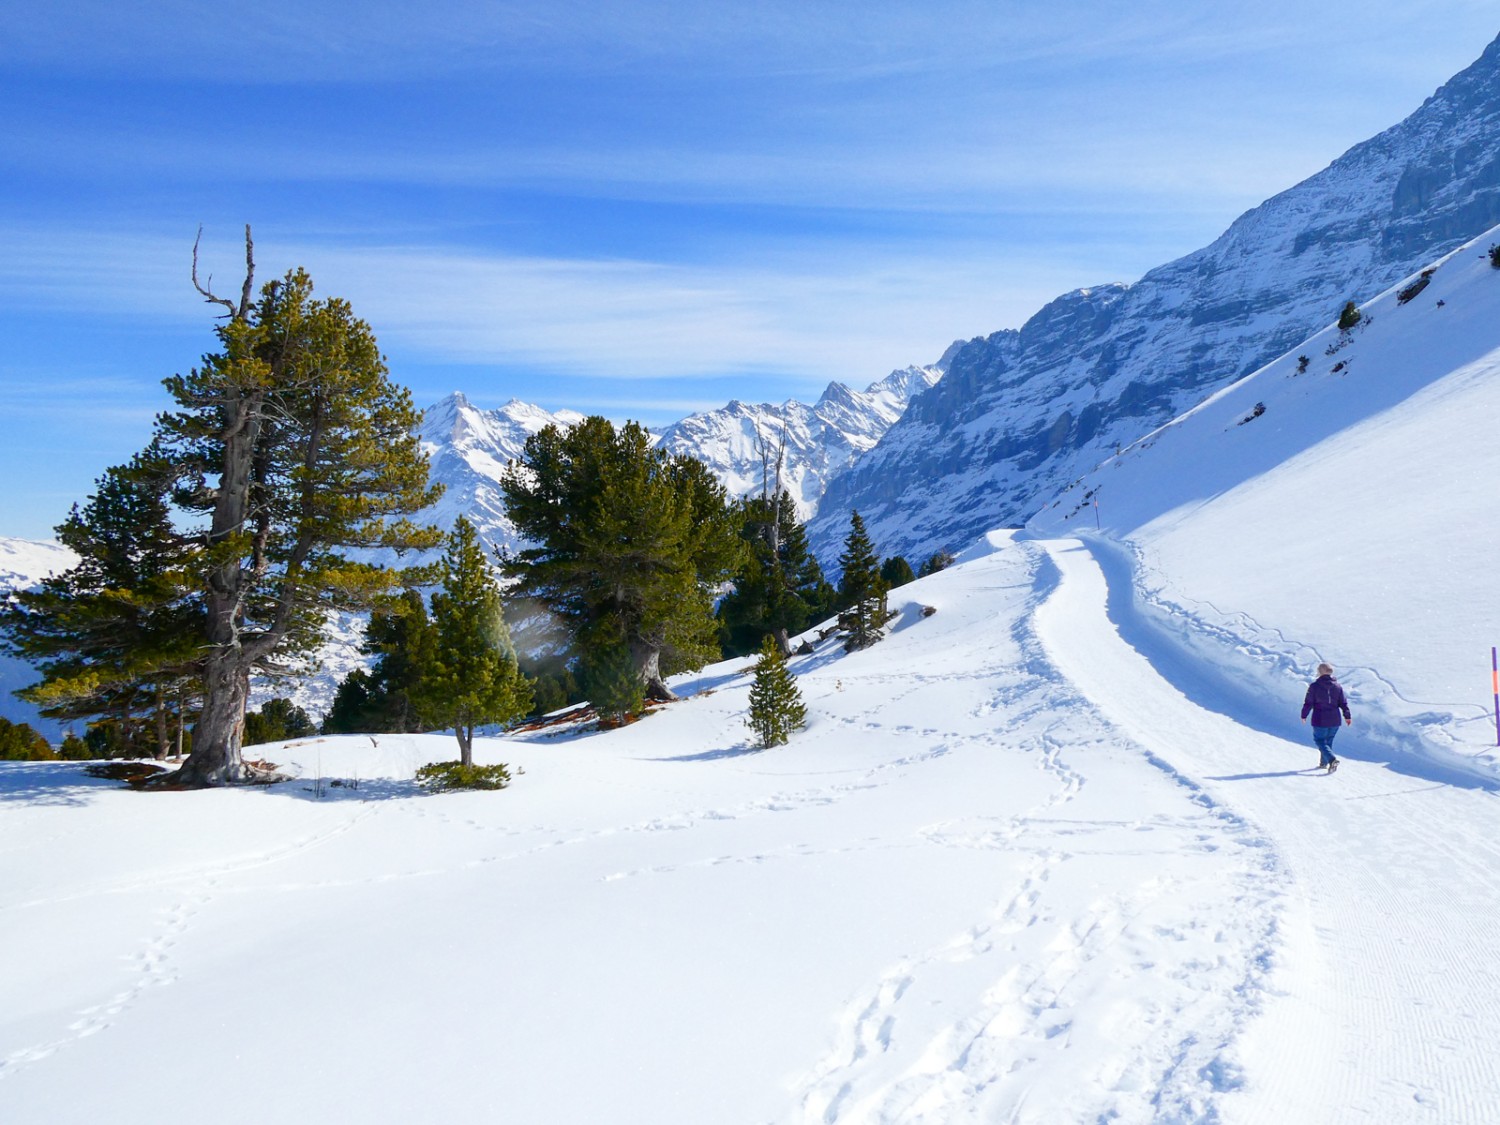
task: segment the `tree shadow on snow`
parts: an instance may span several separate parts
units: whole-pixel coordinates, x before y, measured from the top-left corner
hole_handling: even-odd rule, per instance
[[[81,807],[91,804],[91,799],[104,790],[126,788],[120,783],[91,777],[83,772],[83,763],[54,761],[24,762],[17,761],[0,764],[0,805],[68,806]]]
[[[760,747],[741,745],[714,749],[692,754],[644,758],[637,759],[645,761],[687,763],[711,761],[739,757],[762,752]]]

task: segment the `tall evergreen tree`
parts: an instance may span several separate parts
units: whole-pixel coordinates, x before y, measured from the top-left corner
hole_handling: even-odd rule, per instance
[[[196,549],[193,566],[204,623],[202,650],[203,703],[190,756],[176,777],[179,785],[231,784],[248,776],[240,755],[250,675],[310,652],[330,610],[363,609],[402,580],[397,570],[348,558],[347,549],[426,549],[441,541],[437,530],[412,525],[404,516],[430,504],[440,491],[427,486],[427,461],[412,433],[419,419],[406,390],[392,383],[372,332],[340,298],[314,300],[312,280],[300,269],[266,285],[253,301],[253,246],[246,228],[246,278],[237,302],[199,287],[207,299],[228,309],[227,320],[215,330],[220,350],[206,355],[200,367],[164,382],[178,408],[157,418],[157,443],[175,473],[177,506],[203,523],[193,529]]]
[[[887,603],[887,587],[881,576],[877,556],[858,511],[851,513],[851,528],[839,561],[842,570],[839,588],[839,599],[843,609],[838,618],[840,627],[847,636],[846,649],[851,651],[869,646],[881,638],[881,630],[888,620]]]
[[[535,599],[566,625],[577,657],[624,646],[648,695],[657,699],[673,699],[664,678],[676,671],[698,667],[718,655],[712,606],[713,592],[734,572],[740,550],[736,523],[723,488],[699,462],[653,450],[648,432],[633,422],[617,430],[605,418],[591,417],[567,429],[550,425],[527,440],[523,457],[501,478],[507,513],[520,535],[532,545],[505,559],[504,570],[518,580],[517,595]]]
[[[805,529],[796,516],[795,504],[789,493],[782,492],[775,498],[755,497],[742,501],[742,535],[747,547],[741,568],[734,578],[734,589],[721,599],[718,610],[725,652],[737,656],[756,651],[765,635],[772,636],[784,654],[789,651],[789,636],[807,627],[832,607],[833,594],[807,544]]]
[[[419,711],[420,682],[432,649],[431,627],[421,592],[409,589],[393,600],[382,604],[370,617],[361,651],[376,658],[370,670],[355,669],[340,682],[323,727],[325,733],[414,732],[428,729]]]
[[[505,722],[526,714],[533,704],[529,685],[518,669],[515,654],[503,617],[500,596],[475,529],[468,520],[460,516],[449,538],[442,566],[442,591],[432,597],[432,644],[428,664],[419,683],[420,710],[436,724],[454,728],[464,768],[472,766],[472,745],[476,726]]]
[[[65,720],[97,718],[112,725],[122,746],[136,744],[162,758],[168,755],[173,721],[185,703],[197,697],[202,623],[201,607],[191,599],[190,549],[173,525],[167,471],[157,450],[149,450],[127,465],[108,469],[83,507],[75,505],[67,520],[56,528],[59,540],[79,556],[76,566],[44,580],[36,589],[17,593],[0,612],[1,647],[35,665],[42,679],[17,693],[40,707],[45,716]]]
[[[746,719],[762,749],[786,743],[793,732],[806,724],[806,711],[798,688],[786,665],[780,646],[768,635],[763,642],[749,695],[749,712]]]

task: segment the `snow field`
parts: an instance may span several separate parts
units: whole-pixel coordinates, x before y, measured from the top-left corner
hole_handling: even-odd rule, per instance
[[[264,790],[141,795],[76,780],[76,767],[51,763],[0,772],[0,849],[22,878],[0,887],[0,963],[31,967],[0,978],[0,1114],[8,1121],[281,1121],[454,1119],[529,1122],[912,1122],[1208,1119],[1253,1084],[1237,1046],[1259,1014],[1285,908],[1275,852],[1256,829],[1123,738],[1055,670],[1032,621],[1063,573],[1042,548],[997,537],[997,548],[905,589],[913,602],[890,639],[848,657],[829,646],[793,663],[813,721],[787,748],[752,754],[743,725],[748,661],[716,666],[683,687],[700,693],[617,733],[486,740],[481,756],[525,769],[506,793],[421,795],[410,784],[415,763],[453,756],[451,738],[423,736],[307,740],[272,753],[302,771],[302,780]],[[174,1079],[168,1105],[156,1084],[166,1051]],[[313,777],[354,779],[361,784],[313,793]]]
[[[1345,765],[1331,778],[1318,771],[1308,729],[1294,721],[1300,699],[1288,699],[1284,733],[1273,735],[1233,718],[1236,691],[1187,698],[1130,642],[1138,634],[1121,598],[1112,615],[1104,572],[1082,543],[1046,545],[1062,570],[1064,585],[1040,617],[1043,640],[1060,668],[1114,726],[1171,770],[1195,779],[1211,801],[1232,808],[1275,843],[1285,916],[1262,1019],[1249,1024],[1240,1050],[1247,1080],[1220,1108],[1223,1121],[1475,1122],[1500,1120],[1500,1072],[1492,1047],[1500,1028],[1500,972],[1488,950],[1500,904],[1500,849],[1494,841],[1495,785],[1430,769],[1407,754],[1394,758],[1403,766],[1380,768],[1366,761],[1391,755],[1372,742],[1357,720],[1334,744]]]

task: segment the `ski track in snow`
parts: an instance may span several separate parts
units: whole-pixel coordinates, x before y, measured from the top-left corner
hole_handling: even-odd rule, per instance
[[[1500,1120],[1499,1071],[1493,1045],[1500,1033],[1500,971],[1493,956],[1494,920],[1500,901],[1500,851],[1493,839],[1496,797],[1491,787],[1435,785],[1360,761],[1390,757],[1358,724],[1343,733],[1336,747],[1345,765],[1332,777],[1306,769],[1316,753],[1295,717],[1299,699],[1285,700],[1287,738],[1252,729],[1183,695],[1155,671],[1148,656],[1126,644],[1122,627],[1138,642],[1144,634],[1129,600],[1108,595],[1104,571],[1081,542],[1047,544],[1063,575],[1058,610],[1043,633],[1049,653],[1096,706],[1165,768],[1196,779],[1211,799],[1225,804],[1269,836],[1285,872],[1296,911],[1265,1022],[1245,1048],[1255,1088],[1221,1105],[1225,1121],[1414,1122],[1476,1123]]]
[[[1154,755],[1146,759],[1188,793],[1203,815],[1190,818],[1153,818],[1151,823],[1094,822],[1064,814],[1089,780],[1084,758],[1099,724],[1047,657],[1031,616],[1013,630],[1025,657],[1028,679],[984,708],[1005,716],[1012,732],[1041,716],[1045,727],[1021,742],[1056,784],[1044,803],[1006,821],[935,825],[925,835],[938,846],[1032,852],[1030,865],[1013,891],[973,926],[949,941],[891,966],[843,1015],[835,1045],[804,1084],[798,1121],[810,1123],[920,1123],[1079,1120],[1217,1121],[1217,1099],[1241,1082],[1232,1044],[1248,1020],[1259,1013],[1279,909],[1278,896],[1267,877],[1277,864],[1261,836]],[[1250,915],[1260,942],[1209,962],[1156,963],[1168,945],[1202,924],[1187,912],[1164,924],[1157,907],[1177,890],[1168,877],[1098,897],[1082,916],[1048,900],[1049,884],[1061,867],[1086,850],[1092,836],[1103,854],[1128,855],[1112,835],[1170,831],[1177,846],[1211,851],[1236,846],[1249,857],[1236,878],[1234,907]],[[1114,1002],[1113,1056],[1099,1074],[1057,1073],[1057,1049],[1074,1031],[1074,1008],[1100,991],[1099,965],[1120,978],[1163,972],[1173,981],[1148,1000],[1124,991]],[[927,1039],[893,1081],[887,1076],[909,1013],[919,1007],[922,980],[968,962],[981,963],[976,993],[956,1020],[934,1032],[918,1030]],[[1046,554],[1036,559],[1036,605],[1054,596],[1061,574]],[[1069,1084],[1084,1088],[1081,1099],[1062,1096]],[[1051,1099],[1033,1107],[1038,1087]]]

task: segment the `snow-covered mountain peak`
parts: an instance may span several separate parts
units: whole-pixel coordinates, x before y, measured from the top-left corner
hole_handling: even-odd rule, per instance
[[[829,482],[877,442],[902,414],[914,395],[938,383],[944,369],[934,365],[902,368],[858,391],[841,382],[830,382],[813,406],[792,399],[778,405],[733,401],[722,408],[693,415],[663,430],[660,445],[670,451],[690,454],[705,462],[733,494],[741,496],[759,492],[766,485],[768,472],[773,472],[778,450],[782,453],[781,480],[792,494],[804,519],[814,511]]]
[[[1135,284],[1090,286],[1053,300],[1017,332],[1000,332],[970,341],[952,355],[942,383],[915,398],[904,416],[858,464],[831,483],[810,532],[821,555],[836,549],[852,507],[860,510],[881,553],[921,557],[935,549],[960,547],[990,527],[1014,524],[1096,463],[1292,346],[1329,321],[1348,299],[1368,300],[1422,265],[1500,222],[1500,44],[1497,39],[1472,66],[1450,81],[1403,122],[1346,152],[1321,172],[1241,216],[1212,245],[1152,270]]]

